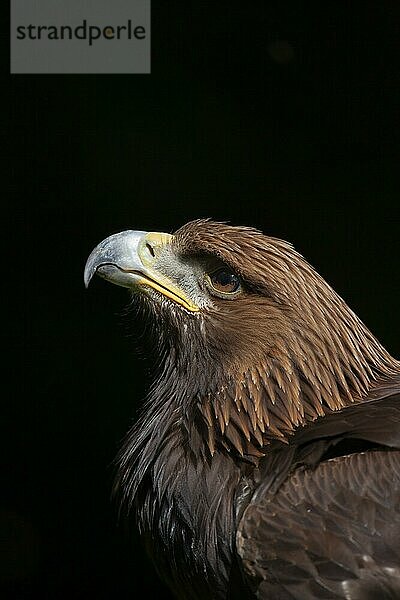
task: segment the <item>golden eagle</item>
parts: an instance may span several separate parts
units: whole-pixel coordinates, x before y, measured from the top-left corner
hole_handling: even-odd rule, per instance
[[[152,343],[157,352],[156,376],[141,414],[129,434],[119,456],[116,485],[122,508],[134,515],[147,548],[162,577],[178,598],[195,600],[237,598],[251,598],[284,600],[339,599],[356,600],[400,598],[400,363],[394,359],[318,273],[287,242],[263,235],[259,230],[198,219],[180,228],[174,235],[129,230],[109,237],[93,250],[86,265],[85,280],[87,285],[94,274],[131,290],[138,315],[151,324]]]

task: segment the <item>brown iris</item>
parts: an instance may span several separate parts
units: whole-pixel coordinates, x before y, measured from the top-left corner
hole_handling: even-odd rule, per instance
[[[209,275],[209,280],[214,290],[222,294],[232,294],[238,291],[240,287],[240,280],[238,276],[233,272],[225,268],[221,268],[214,272]]]

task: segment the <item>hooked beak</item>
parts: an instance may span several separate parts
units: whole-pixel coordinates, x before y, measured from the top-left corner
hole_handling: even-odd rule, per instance
[[[199,309],[176,284],[157,269],[158,258],[163,249],[170,244],[173,238],[171,234],[127,230],[108,237],[104,240],[92,251],[85,266],[84,279],[86,288],[95,274],[117,285],[138,291],[147,288],[152,288],[163,295],[171,299],[191,312],[197,312]]]

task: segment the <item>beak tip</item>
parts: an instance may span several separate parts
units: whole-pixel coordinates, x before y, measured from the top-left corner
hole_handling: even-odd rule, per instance
[[[130,268],[136,264],[137,259],[138,246],[146,232],[140,231],[127,230],[110,236],[101,242],[93,250],[87,260],[84,271],[84,284],[87,289],[95,273],[96,274],[116,284],[126,286],[120,281],[121,275],[117,278],[115,275],[116,268],[120,275],[119,266]],[[110,268],[105,269],[106,265]]]
[[[94,270],[90,264],[89,266],[89,262],[88,262],[85,267],[84,274],[84,285],[86,289],[88,288],[93,276],[95,272],[95,268]]]

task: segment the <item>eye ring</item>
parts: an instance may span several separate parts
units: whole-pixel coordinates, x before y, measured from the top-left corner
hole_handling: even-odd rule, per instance
[[[241,282],[239,277],[233,271],[226,267],[222,267],[206,275],[206,283],[211,292],[220,297],[225,298],[236,296],[241,290]]]

